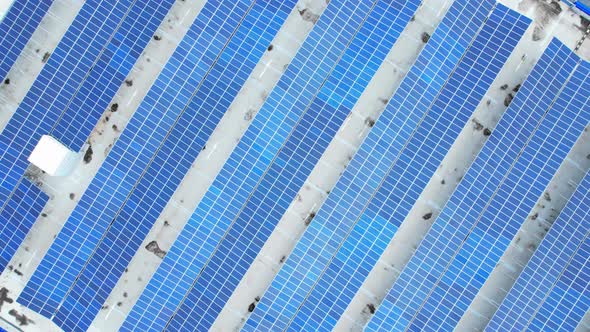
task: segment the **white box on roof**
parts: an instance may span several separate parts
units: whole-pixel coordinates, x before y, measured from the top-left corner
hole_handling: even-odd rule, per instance
[[[27,160],[47,173],[53,176],[64,176],[69,174],[79,159],[79,154],[71,150],[58,141],[54,138],[48,135],[43,135]]]

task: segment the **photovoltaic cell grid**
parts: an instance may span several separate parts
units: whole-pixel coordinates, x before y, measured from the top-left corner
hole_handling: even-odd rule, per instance
[[[87,329],[125,269],[134,254],[169,200],[217,124],[295,5],[297,0],[279,2],[256,2],[222,53],[220,60],[216,62],[176,124],[121,209],[117,214],[107,232],[58,311],[55,318],[57,322],[68,321],[68,327],[76,323],[76,328]],[[79,304],[86,301],[93,303],[93,306]]]
[[[185,108],[200,83],[252,2],[248,0],[234,2],[208,1],[150,89],[73,212],[21,294],[17,301],[49,318],[58,308],[120,208],[151,159],[180,114]],[[89,300],[84,299],[82,306],[89,304]],[[131,254],[127,253],[126,259],[131,259]],[[81,311],[84,307],[71,309]]]
[[[202,318],[203,311],[209,316],[215,316],[220,312],[210,307],[216,306],[222,308],[274,228],[288,207],[354,105],[419,5],[420,1],[409,2],[400,0],[389,2],[378,2],[365,21],[341,59],[295,127],[242,208],[219,248],[224,248],[215,252],[210,263],[201,274],[209,277],[199,278],[180,307],[170,326],[176,328],[182,324],[184,328],[194,325],[193,321],[206,320],[212,318]],[[200,329],[209,327],[213,320],[197,325]],[[215,294],[213,298],[204,295],[203,289]],[[251,254],[241,255],[245,252]]]
[[[192,216],[149,283],[123,326],[122,330],[132,330],[137,322],[151,326],[165,327],[184,298],[210,256],[215,250],[230,225],[279,149],[301,115],[343,53],[357,28],[370,10],[370,4],[364,2],[339,0],[331,1],[300,49],[244,135]],[[219,313],[223,304],[216,303],[207,310]],[[216,318],[211,315],[206,318],[210,322]],[[253,260],[254,252],[248,252]],[[214,293],[209,293],[212,300]]]
[[[26,159],[30,154],[42,135],[49,133],[63,111],[67,109],[69,104],[87,75],[93,68],[102,50],[116,30],[134,1],[130,0],[117,1],[111,0],[104,1],[90,0],[85,2],[78,14],[33,84],[3,131],[0,135],[0,207],[4,206],[10,195],[21,179],[29,163]]]
[[[524,330],[544,300],[550,292],[552,287],[566,268],[579,247],[590,232],[590,172],[584,178],[551,228],[505,298],[486,328],[487,331],[510,330]],[[574,330],[575,325],[569,329]]]
[[[455,326],[495,266],[549,182],[590,119],[589,96],[585,88],[590,82],[590,66],[581,66],[572,76],[552,108],[560,113],[549,112],[529,143],[499,187],[486,208],[474,222],[463,220],[462,225],[469,224],[474,225],[469,231],[462,247],[456,252],[452,253],[441,251],[442,244],[437,245],[439,253],[451,256],[451,260],[441,279],[437,283],[410,324],[410,330],[438,329],[447,330]],[[449,243],[445,238],[444,243]]]
[[[454,193],[449,200],[411,260],[407,265],[377,311],[368,326],[368,330],[402,330],[406,328],[414,314],[418,311],[423,300],[443,272],[451,254],[456,251],[471,225],[465,220],[474,219],[483,209],[516,159],[545,113],[554,101],[579,60],[569,49],[557,41],[553,41],[520,89],[516,96]]]
[[[284,329],[311,288],[348,231],[352,222],[360,215],[362,208],[376,189],[417,124],[443,86],[446,80],[493,6],[493,0],[477,4],[467,1],[456,1],[452,6],[411,69],[358,152],[353,159],[307,230],[247,322],[244,330],[267,329]]]
[[[341,316],[404,219],[474,110],[480,101],[528,26],[530,20],[500,5],[494,10],[437,99],[409,142],[407,149],[402,150],[399,160],[393,164],[389,173],[344,242],[320,276],[313,289],[309,292],[290,325],[290,330],[307,330],[314,327],[324,330],[331,330]]]
[[[15,0],[10,8],[0,23],[0,79],[4,82],[7,74],[20,54],[52,4],[53,0]]]
[[[2,273],[16,252],[47,202],[48,196],[36,186],[27,180],[25,180],[20,183],[15,192],[10,199],[6,208],[0,214],[0,273]]]
[[[135,2],[110,41],[95,63],[68,105],[51,131],[52,135],[73,150],[79,150],[86,140],[101,115],[149,41],[160,23],[172,5],[173,0],[163,1],[143,1]],[[29,163],[25,160],[15,161],[24,165]],[[19,135],[32,134],[21,131]],[[39,132],[44,133],[43,128]]]
[[[411,324],[410,328],[438,327],[445,329],[454,326],[463,314],[499,260],[537,200],[543,193],[549,182],[590,119],[590,111],[587,107],[589,99],[587,92],[590,87],[590,79],[587,67],[575,72],[555,103],[555,109],[562,112],[557,115],[550,111],[544,121],[500,187],[487,208],[476,222],[465,243],[448,266],[447,270],[438,283]]]
[[[121,24],[76,94],[68,108],[58,120],[51,132],[54,137],[74,151],[79,151],[96,125],[99,119],[145,48],[174,2],[174,0],[152,1],[136,1]]]
[[[565,269],[538,310],[530,323],[526,328],[527,331],[574,331],[590,307],[590,284],[588,281],[590,277],[590,239],[586,233],[586,237]]]

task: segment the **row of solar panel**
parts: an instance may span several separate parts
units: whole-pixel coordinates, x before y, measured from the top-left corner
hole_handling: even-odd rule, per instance
[[[48,196],[39,188],[28,180],[24,180],[20,184],[10,199],[6,208],[0,214],[0,273],[2,273],[22,243],[33,224],[37,219],[48,200]]]
[[[558,42],[554,41],[504,117],[496,130],[474,162],[391,290],[368,326],[368,330],[391,329],[449,329],[455,326],[495,266],[536,201],[590,119],[586,96],[578,89],[588,82],[588,64],[583,65],[568,78],[579,62],[578,58]]]
[[[65,302],[73,283],[78,277],[111,223],[163,141],[199,86],[245,13],[253,1],[239,1],[232,4],[209,0],[167,63],[142,102],[85,193],[21,295],[19,301],[49,317],[57,313],[56,320],[60,325],[72,327],[87,325],[92,319],[83,314],[98,311],[102,304],[92,298],[79,299],[90,305],[79,305],[77,299],[70,297],[71,301]],[[108,291],[97,289],[98,296],[106,298]],[[62,303],[66,304],[63,310],[58,311]],[[129,260],[133,254],[124,253]],[[207,112],[222,112],[212,109]],[[109,245],[109,239],[105,239],[105,244]],[[123,234],[131,238],[133,234]],[[89,271],[95,268],[89,265]],[[136,238],[136,242],[144,239]]]
[[[577,286],[572,292],[574,299],[582,298],[581,305],[578,310],[574,310],[576,301],[571,301],[567,304],[555,304],[552,311],[566,313],[565,318],[551,319],[551,312],[540,311],[545,302],[551,305],[546,299],[556,295],[551,293],[560,279],[564,277],[566,269],[576,271],[573,275],[578,275],[581,270],[585,268],[585,264],[577,265],[581,263],[575,256],[579,253],[588,258],[588,237],[590,229],[590,174],[588,172],[557,219],[553,224],[531,259],[510,290],[488,325],[487,330],[515,329],[522,330],[529,329],[529,325],[534,320],[542,321],[539,316],[545,316],[546,321],[553,322],[544,328],[556,331],[560,329],[573,331],[585,312],[590,307],[588,291],[585,290],[590,274],[581,275],[583,283]],[[564,324],[551,325],[559,321],[564,322],[568,321]]]
[[[141,53],[174,1],[142,1],[126,0],[122,1],[86,1],[78,14],[3,131],[0,135],[0,206],[4,206],[28,166],[27,158],[42,135],[50,133],[72,149],[79,150]]]
[[[126,199],[124,204],[112,219],[109,228],[66,298],[63,305],[56,314],[56,320],[68,319],[72,321],[79,320],[80,314],[84,315],[86,322],[81,327],[87,327],[95,316],[150,229],[206,142],[215,127],[277,32],[296,2],[292,0],[278,5],[272,3],[256,2],[249,10],[213,66],[205,77],[199,84],[198,88],[143,173]],[[70,310],[79,303],[84,303],[84,299],[91,300],[92,306],[84,305],[82,310]],[[90,225],[93,221],[89,218],[85,222]],[[124,164],[119,164],[120,169],[128,166]],[[229,63],[221,58],[230,58]],[[107,210],[100,213],[111,213]]]
[[[0,80],[6,84],[10,84],[10,78],[6,77],[9,71],[35,31],[54,0],[15,0],[0,23]]]
[[[419,4],[400,1],[392,3],[360,4],[332,1],[302,48],[234,152],[158,271],[165,277],[153,278],[123,328],[171,326],[176,329],[210,326],[350,110]],[[251,4],[250,0],[232,5],[235,12],[214,1],[209,1],[186,37],[223,22],[228,26],[234,37],[222,33],[208,45],[192,36],[192,55],[179,47],[166,67],[175,72],[180,65],[198,69],[183,98],[165,98],[180,88],[155,83],[92,184],[51,249],[19,300],[36,304],[64,328],[87,328],[201,148],[294,4]],[[409,193],[413,202],[430,177],[422,174],[418,183],[404,183],[399,178],[412,176],[412,164],[424,166],[432,173],[505,61],[530,21],[498,5],[453,75],[463,78],[473,71],[480,77],[471,77],[478,85],[452,78],[444,85],[446,78],[443,73],[429,95],[425,92],[424,102],[432,109],[422,120],[415,114],[414,124],[421,123],[416,133],[404,133],[410,147],[435,136],[440,150],[430,156],[419,149],[402,149],[403,140],[397,143],[397,161],[389,171],[398,182],[378,187],[389,192],[401,187],[398,199]],[[374,216],[363,215],[337,256],[333,256],[339,243],[332,239],[332,261],[319,287],[305,290],[313,296],[304,303],[303,310],[293,312],[288,322],[297,314],[295,329],[304,328],[305,324],[333,326],[345,306],[324,314],[311,310],[325,301],[326,289],[343,287],[340,302],[347,303],[361,285],[353,279],[366,275],[397,228],[378,214],[392,215],[392,211],[384,211],[380,195],[374,195],[366,211],[375,210]],[[473,37],[494,3],[471,4],[457,1],[448,17],[449,26],[442,25],[429,43],[427,47],[446,47],[450,37],[458,38],[453,53],[447,48],[437,57],[425,50],[421,56],[426,61],[448,62],[443,71],[450,73]],[[118,68],[126,74],[118,79],[120,84],[137,58],[129,47],[112,48],[120,36],[115,35],[113,44],[105,50],[112,69]],[[346,276],[338,270],[350,263],[353,253],[367,250],[360,242],[374,246],[379,231],[378,248],[362,261],[367,267],[356,275]],[[424,64],[416,79],[406,78],[409,86],[416,84],[426,90],[433,84],[432,65]],[[79,124],[60,127],[64,140],[80,140]],[[182,69],[172,75],[165,69],[157,81],[169,83],[175,78],[186,80],[188,75]],[[321,49],[328,57],[318,64],[312,53],[327,43],[322,38],[336,42],[331,49]],[[222,182],[238,179],[248,185],[230,188],[244,192],[237,195],[230,194]],[[456,100],[463,112],[447,118],[440,112]],[[169,267],[179,260],[193,260],[198,254],[199,266]],[[406,201],[400,204],[398,227],[412,205]],[[201,242],[204,237],[216,236],[209,244],[183,243],[183,238],[201,234],[189,240]],[[175,111],[161,114],[149,108],[174,105]],[[457,128],[443,134],[430,129],[438,125]],[[461,36],[452,31],[451,24],[462,25],[467,25]],[[347,185],[342,190],[356,193],[355,183],[340,180]],[[169,295],[169,303],[154,311],[152,307]],[[161,121],[163,130],[152,132],[154,125],[150,121]],[[197,231],[190,222],[197,222],[210,230]],[[44,277],[48,273],[64,277],[58,282]],[[181,164],[163,168],[180,155]],[[375,221],[384,221],[384,230],[377,229]],[[103,110],[111,98],[100,99]],[[226,68],[243,65],[238,73]],[[202,61],[190,64],[190,60],[202,55]],[[387,134],[383,128],[378,140],[382,142]],[[107,79],[121,72],[104,72]],[[379,181],[372,178],[371,182],[376,192]],[[148,291],[154,282],[158,293]],[[370,34],[377,30],[389,33],[382,35]],[[340,229],[340,240],[348,231]],[[222,213],[213,208],[214,204],[220,205]],[[194,253],[197,246],[203,246],[204,250]],[[342,5],[330,17],[331,9]],[[73,257],[63,253],[78,251]],[[313,298],[313,308],[306,307]],[[203,56],[203,48],[211,52]],[[93,127],[95,120],[85,124]]]
[[[0,210],[0,218],[2,222],[0,229],[0,272],[3,271],[23,241],[26,235],[41,212],[48,198],[40,189],[25,179],[15,189],[13,194],[8,201],[6,209]],[[10,84],[10,77],[7,77],[8,73],[52,4],[53,0],[32,1],[28,0],[15,0],[0,23],[0,78],[5,85]]]
[[[408,16],[408,18],[409,18],[409,17]]]
[[[467,3],[453,5],[404,79],[380,118],[336,185],[293,252],[246,324],[246,329],[271,328],[285,328],[301,303],[327,264],[329,259],[348,231],[353,220],[361,214],[362,208],[375,190],[402,147],[403,143],[412,132],[423,114],[411,112],[423,112],[428,108],[467,47],[472,37],[487,15],[492,5],[491,1],[478,8],[464,8]],[[429,75],[430,85],[421,79],[426,70],[430,71]],[[460,41],[451,47],[450,38],[457,36],[455,32],[460,32],[459,38],[452,39]],[[373,221],[377,228],[388,226],[377,221]],[[437,72],[432,71],[431,67],[438,68]]]
[[[424,50],[418,62],[427,61],[424,57],[442,57],[446,62],[445,68],[437,73],[441,83],[453,71],[445,85],[430,85],[421,98],[427,107],[414,108],[417,100],[405,99],[414,92],[406,93],[405,86],[415,84],[409,74],[366,140],[374,142],[361,147],[350,166],[365,162],[361,166],[347,170],[337,185],[338,190],[318,212],[310,229],[306,232],[272,285],[269,293],[271,301],[263,299],[247,326],[299,330],[315,327],[324,330],[332,329],[393,235],[482,97],[525,30],[530,21],[500,5],[492,12],[483,28],[477,33],[479,27],[494,5],[492,1],[471,5],[467,2],[458,1],[453,4],[449,12],[429,42],[434,42]],[[402,108],[424,112],[417,116],[418,127],[407,131],[408,139],[400,142],[382,140],[377,134],[390,133],[403,121],[396,121],[390,129],[386,117]],[[452,66],[462,57],[444,58],[449,53],[446,47],[435,51],[439,40],[450,41],[445,28],[451,25],[471,25],[471,29],[451,29],[455,31],[464,31],[463,37],[478,35],[475,39],[463,38],[463,43],[455,49],[464,51],[471,42],[471,46],[456,67]],[[366,162],[368,156],[377,160],[388,147],[395,153],[391,161]],[[369,175],[375,169],[375,164],[390,168],[379,179]],[[344,198],[357,197],[351,209],[349,200]],[[411,71],[425,70],[416,65]],[[396,139],[404,139],[401,134]],[[363,153],[368,149],[374,151]]]
[[[112,4],[104,3],[109,9],[98,7],[98,3],[90,2],[83,6],[72,25],[68,30],[18,108],[0,136],[0,156],[2,191],[0,206],[3,206],[13,189],[20,180],[27,166],[26,158],[32,150],[42,133],[48,133],[61,114],[62,110],[66,109],[70,99],[74,94],[99,55],[100,50],[125,14],[119,7],[112,8],[114,13],[107,18],[103,13],[110,11]],[[121,7],[127,7],[132,1],[121,3]],[[39,130],[39,126],[43,126],[43,131]]]
[[[302,113],[320,116],[321,112],[334,113],[331,107],[314,99],[329,73],[336,73],[324,84],[324,91],[329,97],[335,89],[343,87],[342,80],[356,81],[361,73],[351,74],[347,69],[361,64],[355,57],[360,48],[351,45],[364,45],[359,41],[352,41],[348,55],[342,54],[357,32],[358,28],[370,6],[346,1],[332,1],[304,44],[256,117],[202,202],[164,261],[162,267],[174,266],[173,270],[161,267],[148,285],[123,327],[130,330],[139,324],[165,324],[172,318],[169,326],[176,329],[205,328],[212,324],[230,293],[240,279],[239,273],[245,272],[244,264],[231,259],[238,269],[231,277],[233,283],[225,286],[229,291],[217,287],[218,297],[211,293],[206,313],[181,314],[172,317],[175,310],[188,312],[189,306],[183,298],[208,258],[214,253],[211,263],[217,261],[217,256],[230,255],[237,258],[235,251],[247,252],[246,260],[252,261],[254,250],[246,248],[247,243],[239,240],[226,244],[219,244],[220,239],[228,242],[241,234],[222,236],[238,213],[247,210],[242,208],[252,191],[268,168],[270,163],[289,135]],[[378,52],[364,47],[368,62],[381,62],[387,49],[380,45]],[[385,31],[395,22],[376,20],[383,14],[377,14],[374,20]],[[228,275],[217,278],[210,275],[205,279],[224,283]],[[319,62],[314,50],[320,50],[328,56]],[[191,261],[191,265],[179,266],[173,262],[179,259]],[[242,221],[237,221],[230,230],[235,231],[245,225]],[[322,138],[326,145],[330,138],[326,136]],[[363,78],[361,84],[366,85],[369,79]],[[256,222],[247,227],[261,227]],[[214,251],[216,245],[225,249]],[[208,238],[208,243],[201,243],[203,238]],[[376,53],[380,60],[376,60],[372,53]],[[224,188],[223,197],[218,188]],[[273,214],[275,221],[281,215]],[[321,131],[316,129],[315,135],[320,135]],[[197,225],[201,225],[201,229],[196,233]],[[176,309],[181,304],[188,307]],[[283,167],[290,169],[285,161]],[[195,248],[184,252],[187,247]],[[162,291],[160,284],[168,291]]]
[[[219,247],[224,249],[216,251],[180,307],[170,326],[175,328],[180,320],[185,328],[195,326],[202,328],[210,327],[223,306],[244,275],[256,256],[323,153],[350,111],[345,105],[354,105],[390,49],[418,7],[419,2],[393,1],[389,3],[379,1],[366,18],[332,73],[327,79],[294,127],[253,191],[249,192],[250,198],[241,207],[240,213],[234,217],[233,223]],[[363,50],[368,56],[368,63],[358,50]],[[201,313],[199,308],[208,307],[207,314]],[[206,293],[213,290],[213,299]],[[384,32],[375,33],[375,27]],[[330,96],[323,100],[322,96]]]

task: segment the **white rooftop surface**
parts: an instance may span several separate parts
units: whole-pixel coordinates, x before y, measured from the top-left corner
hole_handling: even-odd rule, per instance
[[[419,37],[423,32],[431,33],[452,1],[426,0],[413,22],[408,27],[361,97],[352,114],[334,139],[277,228],[219,317],[214,329],[221,331],[235,330],[240,327],[247,314],[245,303],[249,303],[269,285],[279,268],[277,262],[283,256],[288,255],[305,228],[301,221],[311,212],[317,210],[368,132],[366,118],[377,119],[383,108],[383,101],[389,98],[413,62],[423,45]],[[313,26],[301,19],[295,9],[273,42],[273,51],[265,54],[206,145],[207,149],[197,157],[191,169],[147,237],[91,327],[91,331],[116,331],[161,261],[159,257],[144,249],[145,243],[156,240],[161,249],[168,250],[269,93]],[[51,196],[49,202],[11,262],[13,269],[4,271],[0,276],[0,286],[8,289],[9,299],[16,299],[85,190],[160,70],[204,4],[206,0],[176,1],[157,33],[163,38],[159,41],[152,40],[129,75],[135,83],[131,88],[123,83],[113,100],[120,105],[118,113],[105,112],[88,141],[93,153],[91,161],[78,163],[69,177],[51,177],[32,168],[27,174]],[[428,224],[411,222],[428,211],[434,211],[434,218],[485,141],[485,137],[468,124],[377,265],[337,326],[338,330],[359,330],[369,317],[366,308],[367,303],[378,304],[428,228]],[[58,0],[9,74],[13,83],[8,87],[0,87],[0,130],[4,127],[41,69],[43,52],[52,52],[82,4],[82,0]],[[562,5],[562,12],[557,16],[548,15],[543,8],[544,0],[500,0],[506,5],[532,18],[545,46],[553,35],[573,49],[579,46],[577,54],[590,60],[590,41],[582,39],[588,29],[574,12]],[[550,185],[554,197],[567,197],[579,179],[578,172],[590,169],[590,133],[586,132],[577,144],[567,163]],[[61,331],[52,322],[15,302],[2,302],[0,306],[0,327],[12,331]],[[505,83],[511,86],[521,83],[543,51],[539,43],[521,42],[490,90]],[[489,287],[509,287],[514,275],[497,270],[461,323],[462,331],[480,330],[493,307],[492,295],[501,300],[504,293],[488,294]],[[486,95],[493,105],[484,112],[480,106],[473,117],[485,126],[493,127],[505,109],[501,92],[491,92]],[[502,261],[511,266],[524,266],[534,251],[511,247]],[[327,0],[299,0],[298,9],[308,8],[319,15],[325,7]],[[548,223],[565,204],[564,200],[555,199],[546,217]],[[47,162],[47,170],[57,169],[57,154],[52,162],[46,153],[40,153],[37,162]],[[524,231],[525,243],[538,244],[543,237]],[[14,312],[26,316],[25,325],[15,319]],[[0,16],[3,6],[11,0],[0,0]],[[439,185],[442,178],[447,179],[446,186]],[[590,315],[586,315],[586,326],[590,326]],[[532,30],[522,39],[531,38]],[[485,313],[481,317],[472,313]],[[41,55],[34,51],[41,48]]]

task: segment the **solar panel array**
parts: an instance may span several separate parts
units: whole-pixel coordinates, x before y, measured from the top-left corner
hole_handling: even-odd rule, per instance
[[[224,47],[243,16],[251,5],[252,1],[237,1],[232,4],[221,1],[210,1],[203,8],[197,18],[156,80],[104,162],[83,196],[18,299],[19,303],[24,304],[44,315],[51,317],[62,303],[75,280],[79,277],[82,270],[109,226],[153,156],[180,114],[185,108],[219,53]],[[71,303],[65,304],[74,306],[68,309],[82,313],[86,310],[85,304]],[[91,302],[89,310],[96,310],[96,302]],[[119,239],[118,247],[129,239]],[[58,323],[69,325],[67,319]],[[125,234],[130,240],[135,234]],[[130,253],[125,253],[128,259],[132,258]],[[91,299],[79,299],[85,303]],[[206,112],[213,112],[207,108]]]
[[[585,251],[581,247],[588,237],[590,230],[590,173],[587,173],[537,249],[535,253],[510,290],[486,328],[487,331],[510,330],[524,330],[535,316],[556,283],[570,264],[581,264],[571,260],[580,250]],[[590,307],[587,300],[585,308],[574,317],[568,318],[571,324],[561,327],[572,332],[581,318]],[[558,326],[548,326],[552,330],[556,330]],[[546,311],[540,314],[549,316]],[[586,258],[589,253],[586,247]],[[582,267],[578,265],[573,269]],[[562,316],[561,321],[565,321]]]
[[[393,161],[423,115],[439,92],[493,6],[493,1],[482,2],[479,6],[469,1],[455,1],[449,11],[408,73],[376,124],[334,188],[277,276],[246,323],[245,330],[260,329],[284,328],[298,308],[293,303],[303,302],[303,294],[309,291],[314,282],[302,278],[306,276],[316,278],[321,271],[321,264],[325,265],[350,226],[351,220],[361,214],[361,210],[382,180]],[[335,217],[332,224],[325,220],[332,215]],[[300,272],[304,267],[308,268],[307,273]]]
[[[220,56],[220,61],[216,62],[206,76],[179,119],[126,200],[124,204],[112,220],[108,230],[56,314],[56,321],[77,322],[76,328],[86,329],[93,319],[123,273],[131,258],[137,250],[177,187],[211,133],[222,116],[294,6],[297,1],[293,0],[277,5],[271,3],[257,2],[247,14]],[[78,305],[82,300],[91,301],[92,305]],[[71,309],[85,307],[83,311]]]
[[[27,158],[42,135],[50,132],[52,127],[69,104],[87,75],[92,69],[102,50],[124,17],[133,0],[117,1],[102,1],[92,0],[85,3],[35,81],[18,107],[0,136],[0,207],[4,206],[10,195],[21,179],[28,165]]]
[[[437,302],[438,308],[431,314],[427,314],[423,309],[413,323],[416,327],[438,325],[444,329],[454,326],[476,294],[473,289],[480,289],[487,278],[532,208],[547,186],[549,182],[590,119],[590,111],[587,107],[587,93],[582,87],[588,84],[587,78],[576,79],[579,73],[575,73],[569,85],[565,87],[566,92],[556,102],[556,108],[562,111],[559,117],[551,117],[551,112],[547,117],[551,123],[542,123],[541,130],[528,145],[533,151],[526,149],[519,159],[485,212],[473,229],[472,234],[454,260],[431,296],[424,305],[426,307]],[[444,298],[444,305],[440,304],[440,298]],[[422,317],[428,317],[427,321],[422,322]],[[454,282],[450,285],[446,285],[450,280]],[[463,262],[462,258],[467,258],[467,262]],[[499,215],[508,219],[498,218]]]
[[[588,122],[588,110],[583,110],[582,94],[579,90],[580,79],[576,79],[576,72],[555,101],[555,93],[579,60],[569,52],[557,52],[555,64],[548,55],[545,60],[550,71],[539,81],[540,91],[523,90],[530,91],[530,98],[543,103],[538,109],[527,108],[536,102],[524,100],[511,106],[512,112],[517,105],[524,105],[526,114],[545,111],[545,105],[551,108],[527,144],[527,126],[523,126],[522,119],[501,118],[503,122],[513,122],[517,129],[502,130],[503,124],[495,131],[505,136],[494,133],[474,162],[416,252],[398,279],[368,326],[369,330],[409,328],[407,329],[449,329],[455,325],[487,278],[511,240],[580,133]],[[553,81],[556,86],[547,91],[547,83]],[[514,134],[519,128],[523,134],[520,138]],[[563,73],[559,69],[561,65],[559,58],[564,62]],[[518,93],[517,98],[525,98],[524,93]],[[545,75],[541,67],[536,73]],[[526,143],[526,148],[519,148]]]
[[[590,287],[588,281],[590,277],[590,240],[587,233],[584,240],[567,266],[557,281],[552,287],[550,292],[528,325],[526,330],[535,331],[574,331],[590,307]]]
[[[191,283],[198,277],[199,271],[213,252],[226,231],[287,136],[311,101],[325,79],[335,65],[366,15],[371,10],[369,4],[350,1],[332,1],[318,21],[308,37],[260,111],[203,199],[158,270],[146,288],[123,326],[123,330],[132,330],[137,323],[164,328],[190,288]],[[220,311],[223,303],[213,302],[208,313]],[[216,316],[210,314],[201,323],[210,325]],[[250,250],[248,255],[252,260],[254,251]],[[219,283],[227,279],[220,278]],[[319,59],[320,54],[325,56]]]
[[[293,9],[315,25],[268,97],[125,320],[120,330],[204,330],[210,328],[389,52],[423,1],[419,0],[331,0],[317,21],[296,5],[298,1],[208,0],[146,95],[17,301],[49,318],[65,330],[87,330],[194,161],[264,53]],[[348,306],[532,21],[492,0],[455,0],[384,110],[319,211],[304,220],[308,228],[260,301],[256,300],[243,330],[332,330]],[[590,119],[587,90],[590,82],[590,66],[556,39],[550,43],[435,222],[368,325],[366,330],[451,330],[461,318]],[[87,0],[0,137],[0,271],[4,270],[50,198],[23,176],[28,164],[26,159],[42,134],[50,134],[73,150],[79,150],[104,112],[112,99],[153,36],[174,0]],[[490,322],[488,329],[574,330],[590,307],[588,220],[590,180],[587,175]],[[53,1],[16,0],[0,27],[0,76],[4,78]]]
[[[213,322],[212,317],[217,315],[247,270],[274,228],[293,200],[306,179],[369,82],[395,41],[418,7],[419,1],[409,2],[400,0],[391,2],[378,2],[363,24],[340,61],[319,91],[260,180],[239,214],[219,246],[225,249],[216,251],[180,307],[170,324],[171,328],[194,326],[196,320],[198,328],[208,328]],[[203,293],[203,289],[215,289],[215,294],[213,298]],[[206,316],[201,309],[207,307]],[[242,255],[243,251],[250,254]]]
[[[52,136],[74,151],[79,151],[96,125],[100,117],[129,73],[148,43],[154,36],[156,30],[173,4],[175,0],[151,1],[134,1],[127,14],[94,65],[65,111],[51,130]]]
[[[15,193],[10,199],[6,208],[0,214],[0,273],[4,270],[22,243],[47,202],[48,196],[39,188],[28,180],[23,180],[16,189]]]
[[[10,8],[0,23],[0,78],[4,84],[8,84],[11,80],[5,81],[9,71],[20,54],[52,4],[53,0],[15,0]]]
[[[377,198],[359,209],[365,211],[347,239],[342,243],[342,234],[331,237],[326,234],[320,236],[315,232],[306,233],[296,250],[305,252],[299,260],[301,265],[287,267],[285,275],[277,277],[277,284],[286,289],[284,293],[278,291],[279,302],[288,302],[288,307],[300,306],[296,311],[285,309],[279,304],[271,305],[273,310],[282,309],[281,323],[290,322],[289,329],[304,330],[314,327],[325,330],[333,328],[339,318],[384,249],[386,245],[429,179],[471,113],[475,108],[528,25],[529,20],[518,16],[501,5],[494,11],[452,75],[412,136],[397,161],[390,165],[389,174],[373,196]],[[339,224],[338,228],[345,234],[349,231],[342,222],[342,214],[334,214],[326,218],[330,224]],[[336,193],[337,197],[354,197],[358,191],[355,181],[349,181],[349,189],[341,193]],[[311,252],[322,250],[327,263],[319,263]],[[296,296],[286,284],[295,285]],[[332,247],[340,245],[340,250],[335,255]],[[348,204],[342,204],[340,211],[346,211]],[[413,180],[423,176],[426,181]],[[320,243],[327,243],[326,248],[321,248]],[[303,282],[301,275],[307,276]],[[292,297],[305,299],[298,301]]]

